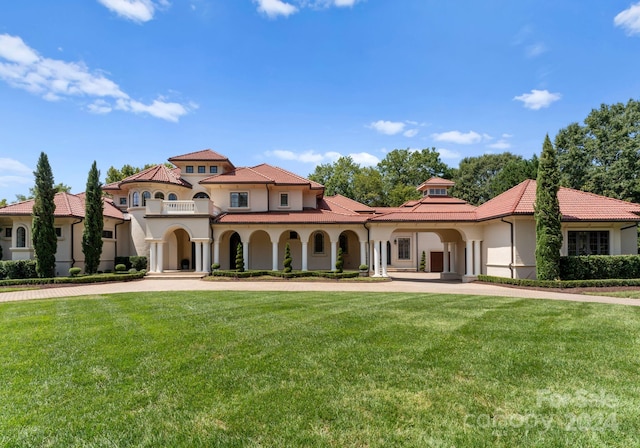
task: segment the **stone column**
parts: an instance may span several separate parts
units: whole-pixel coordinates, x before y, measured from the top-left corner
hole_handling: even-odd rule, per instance
[[[156,272],[162,273],[164,264],[163,255],[164,242],[158,242],[157,245],[157,265]]]
[[[249,243],[248,241],[246,242],[242,242],[243,251],[244,267],[245,271],[249,269]]]
[[[210,271],[211,266],[210,249],[210,241],[207,241],[203,243],[203,272],[205,272],[209,273]]]
[[[151,243],[150,241],[150,257],[149,264],[150,272],[156,272],[157,266],[156,257],[157,243],[152,241]]]
[[[471,240],[467,240],[466,243],[466,275],[469,276],[473,276],[473,241]]]
[[[443,273],[446,273],[445,274],[450,272],[449,263],[450,265],[449,247],[449,243],[444,241],[443,246]]]
[[[302,250],[301,254],[302,262],[302,271],[308,271],[308,243],[306,242],[301,242]]]
[[[367,242],[363,241],[361,242],[360,243],[360,265],[365,264],[369,264],[367,263],[366,254],[366,243]]]
[[[277,272],[278,268],[278,242],[272,242],[272,270]]]
[[[453,273],[457,273],[457,243],[449,243],[451,244],[450,265],[451,265],[450,272]]]
[[[476,276],[481,274],[481,241],[479,240],[475,240],[474,243],[474,271],[473,275]]]
[[[221,264],[220,263],[219,255],[220,249],[220,245],[219,240],[214,240],[213,263]]]
[[[380,262],[380,241],[375,240],[377,241],[374,241],[374,273],[373,277],[380,277],[381,275]]]
[[[331,241],[331,265],[330,270],[335,270],[335,267],[337,259],[337,242],[335,241]]]
[[[193,244],[195,244],[195,272],[202,272],[202,242],[197,241]]]
[[[382,251],[381,258],[381,272],[382,270],[381,275],[383,277],[388,277],[387,270],[387,249],[388,243],[385,239],[385,241],[381,241],[381,253]]]

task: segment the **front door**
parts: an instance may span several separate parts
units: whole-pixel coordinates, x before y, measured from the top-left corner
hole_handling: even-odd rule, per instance
[[[431,252],[430,255],[430,272],[443,272],[444,262],[443,252]]]

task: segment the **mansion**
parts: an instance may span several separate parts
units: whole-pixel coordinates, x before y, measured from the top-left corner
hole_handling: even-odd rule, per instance
[[[175,168],[157,165],[114,183],[105,185],[103,248],[100,270],[113,270],[116,256],[148,256],[150,273],[186,270],[206,275],[215,263],[222,269],[235,269],[236,247],[241,242],[246,269],[283,270],[285,247],[289,243],[294,270],[332,270],[337,262],[338,247],[343,251],[344,270],[357,270],[362,263],[368,265],[372,275],[386,277],[391,270],[418,270],[424,252],[427,271],[440,273],[443,278],[473,280],[480,274],[516,278],[535,278],[535,232],[534,209],[536,181],[527,180],[478,207],[449,195],[453,182],[438,178],[430,178],[417,187],[423,197],[396,207],[373,208],[339,195],[326,197],[323,185],[274,166],[263,164],[251,167],[235,167],[228,158],[212,150],[204,150],[168,158]],[[640,205],[561,187],[558,196],[562,215],[563,255],[602,254],[637,254],[637,225],[640,220]],[[58,275],[67,275],[70,267],[85,267],[81,244],[84,221],[84,194],[57,193],[55,223],[58,242],[56,257]],[[0,207],[0,242],[4,261],[34,258],[32,241],[32,200]]]

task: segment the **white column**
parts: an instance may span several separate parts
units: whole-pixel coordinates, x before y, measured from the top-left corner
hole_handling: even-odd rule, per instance
[[[202,272],[202,242],[197,241],[193,244],[195,244],[195,258],[196,256],[195,265],[195,271],[198,272]]]
[[[221,264],[220,263],[219,255],[220,249],[220,245],[219,240],[214,240],[214,248],[213,263]]]
[[[203,271],[208,273],[209,272],[210,272],[211,265],[210,250],[210,241],[206,241],[203,245]]]
[[[308,269],[308,243],[306,242],[301,242],[302,247],[302,251],[301,255],[302,259],[302,271],[307,271]]]
[[[245,242],[242,243],[243,251],[244,267],[245,271],[249,269],[249,243],[248,240],[245,244]]]
[[[481,249],[480,245],[481,241],[479,240],[475,240],[474,243],[474,276],[481,274]]]
[[[330,270],[334,270],[336,269],[335,264],[336,266],[337,256],[337,242],[333,241],[331,241],[331,265]]]
[[[380,241],[374,241],[374,277],[379,277],[381,276],[380,265]]]
[[[150,246],[150,254],[149,267],[151,272],[156,272],[157,265],[156,264],[156,254],[157,246],[156,242],[151,241]]]
[[[157,245],[157,265],[156,272],[158,272],[162,273],[164,264],[163,257],[163,249],[164,243],[162,242],[158,242]]]
[[[449,250],[449,243],[444,241],[443,246],[443,273],[448,273],[450,272],[449,265],[450,261]]]
[[[472,240],[467,240],[466,243],[466,275],[469,276],[473,276],[473,247]]]
[[[360,243],[360,265],[365,264],[369,264],[367,263],[366,254],[366,243],[367,242],[363,241],[361,242]]]
[[[382,271],[381,273],[382,277],[388,277],[387,270],[387,247],[388,245],[386,239],[385,241],[381,241],[381,253],[382,251],[381,260],[381,265]]]
[[[278,242],[272,242],[272,270],[277,272],[278,268]]]
[[[451,250],[450,261],[451,267],[450,272],[455,273],[457,273],[457,258],[456,254],[457,250],[457,243],[451,243]]]

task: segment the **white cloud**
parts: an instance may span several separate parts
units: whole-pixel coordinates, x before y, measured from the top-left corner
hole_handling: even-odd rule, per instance
[[[461,157],[460,153],[443,148],[436,149],[440,155],[441,159],[460,159]]]
[[[395,135],[399,133],[403,132],[406,125],[402,122],[396,122],[381,120],[371,123],[368,127],[375,130],[380,133],[387,135]]]
[[[270,18],[274,18],[278,16],[283,16],[287,17],[292,14],[296,13],[299,9],[297,7],[289,3],[284,2],[281,0],[254,0],[258,5],[258,10],[266,15]]]
[[[547,50],[546,46],[542,43],[540,42],[535,44],[527,46],[526,51],[526,55],[531,58],[537,57],[538,56],[546,52]]]
[[[365,166],[374,166],[381,162],[379,158],[373,155],[366,152],[362,152],[358,153],[353,153],[349,154],[355,163]]]
[[[624,10],[615,16],[614,21],[614,26],[620,27],[624,29],[627,35],[631,35],[640,34],[640,2],[630,6],[628,9]]]
[[[11,187],[16,185],[14,184],[28,184],[33,182],[33,170],[28,167],[19,161],[11,158],[0,157],[0,166],[2,166],[2,175],[0,175],[0,187]]]
[[[410,138],[414,137],[420,132],[416,129],[409,129],[403,133],[404,136]]]
[[[511,144],[507,141],[505,139],[501,139],[496,142],[487,146],[490,148],[503,150],[511,148]]]
[[[547,90],[539,90],[533,89],[531,93],[527,93],[517,96],[512,99],[524,102],[524,107],[529,109],[536,110],[543,108],[549,107],[553,102],[557,101],[561,98],[561,94],[557,93],[552,93]]]
[[[480,134],[476,132],[472,131],[465,133],[458,131],[450,131],[442,133],[435,133],[431,135],[436,141],[453,143],[460,144],[473,144],[478,143],[484,140],[490,140],[491,136],[484,134]]]
[[[160,0],[156,1],[148,0],[98,0],[98,2],[121,17],[132,21],[140,23],[149,21],[153,19],[156,10],[160,7],[165,7],[169,5],[168,0]]]
[[[42,57],[37,52],[26,45],[20,37],[0,34],[0,78],[13,87],[22,89],[41,96],[44,100],[55,101],[76,97],[95,99],[87,108],[90,112],[106,114],[114,108],[135,113],[145,113],[170,121],[176,121],[195,107],[165,101],[161,98],[148,105],[132,99],[116,83],[109,79],[100,71],[91,71],[83,62],[70,62]],[[109,99],[115,101],[115,106],[109,103]]]
[[[338,7],[351,7],[358,1],[356,0],[334,0],[334,5]]]

